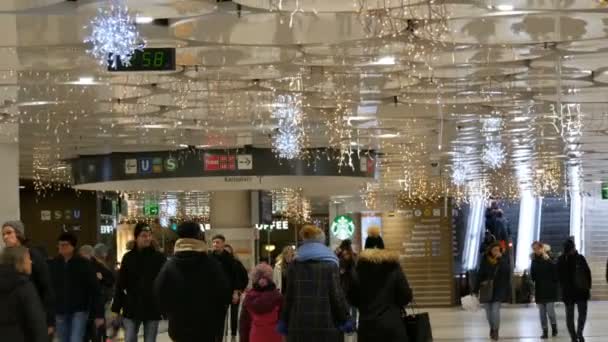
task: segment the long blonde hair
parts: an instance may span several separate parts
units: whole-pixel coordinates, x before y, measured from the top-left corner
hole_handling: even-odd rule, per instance
[[[287,255],[291,252],[291,253],[295,253],[295,249],[291,246],[288,246],[284,247],[280,255],[277,256],[276,261],[276,266],[282,267],[285,264]]]

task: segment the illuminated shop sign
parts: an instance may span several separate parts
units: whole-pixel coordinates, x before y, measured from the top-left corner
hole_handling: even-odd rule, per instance
[[[355,229],[355,225],[353,219],[346,215],[342,215],[336,217],[333,221],[330,229],[333,236],[341,240],[345,240],[350,238],[353,236]]]
[[[275,221],[271,224],[257,224],[255,225],[256,229],[261,230],[287,230],[289,229],[289,225],[288,221]]]

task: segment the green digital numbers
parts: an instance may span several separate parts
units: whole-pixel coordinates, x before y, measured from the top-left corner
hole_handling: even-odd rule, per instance
[[[153,62],[152,57],[152,53],[149,51],[145,51],[142,55],[142,61],[143,59],[142,66],[145,67],[151,67]]]
[[[162,67],[164,64],[164,54],[162,51],[158,51],[154,53],[154,67]]]

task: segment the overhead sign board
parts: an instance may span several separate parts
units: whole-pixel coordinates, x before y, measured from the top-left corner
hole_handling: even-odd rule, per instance
[[[176,55],[175,48],[146,48],[142,50],[144,51],[136,50],[130,61],[130,65],[126,66],[118,59],[117,67],[114,69],[109,62],[108,71],[113,72],[152,71],[172,71],[176,70]]]

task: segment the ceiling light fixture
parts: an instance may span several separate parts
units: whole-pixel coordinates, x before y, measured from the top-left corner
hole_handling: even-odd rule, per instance
[[[110,9],[99,9],[98,15],[92,19],[89,26],[92,29],[90,35],[84,39],[84,43],[91,44],[92,48],[87,52],[97,59],[101,65],[107,65],[114,69],[118,68],[119,63],[125,66],[129,66],[132,55],[138,50],[142,51],[146,44],[145,40],[141,38],[134,19],[129,13],[128,9],[122,0],[110,0]]]
[[[489,167],[493,169],[500,168],[504,164],[505,160],[505,150],[500,142],[493,142],[486,145],[483,150],[482,161]]]
[[[395,57],[391,56],[386,56],[384,57],[379,58],[381,59],[376,60],[371,63],[373,65],[394,65],[396,64],[396,60]]]
[[[78,78],[80,79],[74,84],[81,85],[93,85],[95,84],[95,80],[94,77],[86,76],[82,77]]]
[[[304,130],[302,126],[303,117],[302,110],[302,102],[300,96],[295,94],[291,95],[281,95],[277,96],[276,103],[274,104],[273,117],[278,121],[276,130],[272,138],[272,142],[273,148],[276,152],[279,158],[290,159],[298,158],[302,152],[302,146],[304,142]]]
[[[152,23],[155,19],[151,17],[140,16],[136,16],[135,21],[138,24],[148,24]]]

